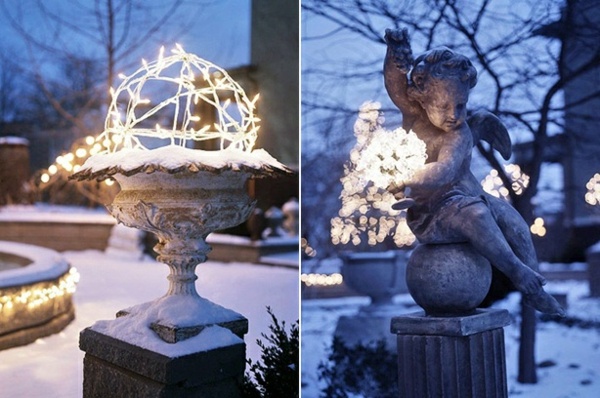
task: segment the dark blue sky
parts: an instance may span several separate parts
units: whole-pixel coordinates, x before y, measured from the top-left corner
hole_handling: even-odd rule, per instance
[[[157,55],[161,43],[168,49],[173,47],[175,42],[180,43],[186,50],[225,68],[239,66],[249,63],[250,55],[250,0],[188,0],[181,9],[178,17],[172,20],[160,30],[159,36],[173,38],[160,43],[161,39],[146,42],[139,47],[138,54],[132,55],[134,62],[143,57],[152,61]],[[51,33],[49,18],[38,11],[34,0],[23,0],[16,2],[5,0],[6,7],[13,10],[16,16],[20,6],[22,22],[31,33],[46,40]],[[9,55],[14,52],[22,52],[21,56],[25,57],[27,50],[18,34],[16,34],[3,12],[0,12],[0,52]],[[90,16],[78,15],[74,4],[78,3],[93,9],[94,0],[54,0],[50,2],[42,2],[47,8],[69,18],[75,24],[92,23]],[[56,39],[52,37],[51,42],[58,43],[62,46],[72,48],[88,56],[101,51],[99,47],[80,35],[64,30]],[[164,7],[168,2],[164,0],[146,0],[141,3],[146,7]],[[181,32],[183,25],[190,22],[189,29]],[[140,28],[133,26],[130,31]],[[141,64],[137,62],[136,67]]]

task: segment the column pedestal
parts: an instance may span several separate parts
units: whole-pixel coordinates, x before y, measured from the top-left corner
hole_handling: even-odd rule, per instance
[[[83,330],[80,335],[80,349],[85,352],[84,365],[83,398],[120,397],[168,398],[191,397],[241,397],[241,388],[245,364],[245,343],[238,337],[236,343],[214,348],[210,348],[212,337],[207,349],[202,349],[202,343],[191,341],[202,338],[203,331],[198,337],[175,344],[171,344],[160,341],[157,343],[167,348],[155,351],[137,346],[94,330],[94,326]],[[169,353],[175,345],[179,345],[176,352]]]
[[[450,317],[427,317],[423,311],[392,318],[391,330],[397,337],[399,396],[405,398],[440,397],[507,398],[507,390],[504,336],[503,327],[510,323],[508,311],[502,310],[477,309],[474,315]]]

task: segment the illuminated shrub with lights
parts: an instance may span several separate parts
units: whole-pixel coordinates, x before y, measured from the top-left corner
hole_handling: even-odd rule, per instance
[[[32,185],[36,187],[37,195],[37,200],[55,204],[90,205],[106,204],[111,202],[118,191],[118,187],[112,179],[107,179],[103,181],[73,181],[68,178],[74,172],[78,172],[87,159],[103,150],[101,145],[92,135],[75,141],[68,152],[62,153],[47,169],[36,172],[32,178]]]
[[[406,223],[404,212],[395,210],[391,206],[398,201],[386,188],[393,183],[397,183],[410,178],[414,172],[425,164],[426,156],[426,145],[412,132],[408,132],[400,128],[390,131],[386,130],[382,127],[383,117],[380,111],[380,103],[366,102],[361,106],[354,130],[357,141],[350,153],[350,161],[344,166],[344,175],[341,179],[342,189],[340,196],[342,204],[337,217],[331,219],[331,242],[336,245],[346,245],[364,250],[391,240],[390,247],[410,246],[415,242],[415,238]]]

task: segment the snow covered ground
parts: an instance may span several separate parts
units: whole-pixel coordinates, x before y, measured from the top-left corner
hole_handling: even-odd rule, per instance
[[[538,322],[536,353],[536,362],[541,365],[538,369],[538,383],[534,385],[519,384],[516,380],[517,372],[519,329],[519,294],[513,293],[506,299],[494,305],[498,308],[507,308],[510,312],[514,322],[505,329],[509,397],[554,398],[580,397],[591,398],[600,397],[600,310],[600,299],[588,298],[589,292],[587,281],[571,281],[555,282],[548,282],[547,290],[552,293],[566,293],[568,297],[567,316],[586,321],[590,324],[595,324],[597,328],[570,327],[552,322]],[[351,315],[357,312],[360,307],[368,303],[368,299],[363,297],[306,300],[302,302],[302,337],[301,344],[302,364],[302,398],[319,398],[319,391],[323,386],[318,377],[318,364],[326,360],[338,318],[343,315]],[[413,312],[418,309],[407,294],[394,298],[405,312]],[[389,374],[395,376],[395,369],[391,369]]]
[[[69,398],[82,396],[83,354],[78,347],[79,332],[99,320],[114,319],[116,311],[160,297],[166,292],[168,267],[148,258],[143,261],[134,261],[115,258],[98,251],[64,252],[68,261],[79,271],[81,278],[74,298],[77,319],[59,334],[40,339],[31,345],[0,351],[0,397],[55,398]],[[298,285],[298,270],[294,269],[242,263],[222,263],[209,261],[197,267],[197,289],[201,296],[240,313],[249,319],[249,332],[245,337],[248,358],[259,360],[260,350],[256,344],[262,333],[269,333],[270,318],[266,311],[266,306],[270,306],[277,317],[286,322],[286,329],[299,318]]]

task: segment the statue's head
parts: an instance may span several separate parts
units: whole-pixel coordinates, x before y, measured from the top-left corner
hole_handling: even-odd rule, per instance
[[[466,106],[470,89],[475,86],[477,79],[477,71],[469,60],[447,48],[441,47],[425,53],[417,58],[409,76],[408,96],[412,99],[418,101],[426,112],[432,124],[445,131],[452,130],[464,122],[466,117]]]

